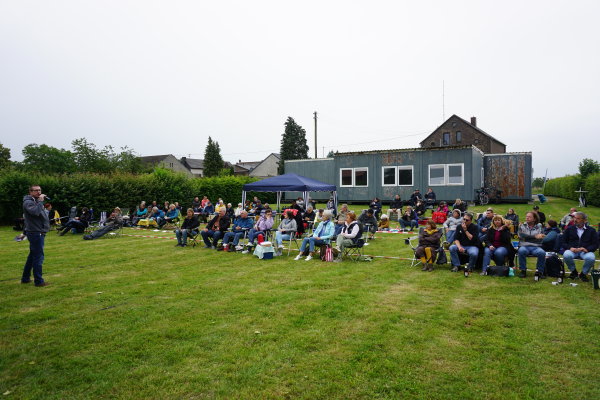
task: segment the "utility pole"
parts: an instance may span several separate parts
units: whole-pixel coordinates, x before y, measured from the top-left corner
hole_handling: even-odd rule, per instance
[[[315,159],[318,158],[317,136],[317,113],[315,110],[314,115],[314,143]]]

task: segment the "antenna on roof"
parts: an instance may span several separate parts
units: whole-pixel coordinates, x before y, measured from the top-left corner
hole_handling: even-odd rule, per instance
[[[442,92],[442,105],[443,117],[442,121],[445,121],[445,83],[443,79]]]

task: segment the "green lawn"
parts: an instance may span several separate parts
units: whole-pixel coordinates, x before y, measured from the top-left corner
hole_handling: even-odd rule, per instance
[[[126,229],[126,236],[85,241],[79,236],[49,234],[46,246],[45,279],[52,284],[44,289],[18,283],[28,248],[27,242],[12,242],[15,232],[6,227],[0,229],[0,376],[0,391],[4,398],[60,399],[83,398],[165,399],[236,398],[245,399],[284,398],[328,399],[332,398],[517,399],[599,399],[598,370],[600,366],[599,319],[600,292],[588,284],[553,286],[550,278],[536,284],[532,279],[463,276],[439,268],[432,273],[422,272],[404,260],[376,258],[373,262],[350,263],[296,262],[286,256],[264,261],[248,255],[217,252],[200,248],[176,248],[172,239],[144,238],[135,235],[173,236],[168,234]],[[399,234],[380,234],[365,251],[374,255],[408,257],[412,255]],[[558,219],[567,212],[572,202],[553,198],[542,210]],[[589,207],[592,223],[600,220],[600,209]],[[517,205],[518,215],[532,206]],[[507,204],[496,207],[505,214]]]

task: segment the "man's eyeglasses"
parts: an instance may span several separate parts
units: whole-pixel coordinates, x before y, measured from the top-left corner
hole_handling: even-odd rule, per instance
[[[39,189],[33,189],[29,191],[33,192],[40,192],[43,190]]]

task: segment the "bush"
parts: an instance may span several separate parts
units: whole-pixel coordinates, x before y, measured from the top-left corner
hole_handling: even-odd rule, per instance
[[[600,173],[595,173],[597,174],[592,174],[588,176],[585,180],[585,185],[583,189],[589,191],[586,194],[588,204],[600,207]]]
[[[579,193],[575,192],[581,189],[587,191],[586,196],[587,202],[589,205],[600,206],[600,174],[596,173],[588,176],[585,180],[579,175],[573,175],[552,179],[547,182],[543,194],[579,201]]]
[[[583,183],[579,175],[570,175],[568,176],[552,179],[547,182],[544,190],[544,194],[573,200],[578,200],[579,196],[575,191],[582,187]]]
[[[0,221],[6,223],[22,215],[22,200],[31,184],[39,184],[45,193],[51,196],[53,207],[62,215],[66,215],[71,206],[81,207],[85,206],[93,208],[98,211],[108,211],[117,206],[131,211],[143,200],[149,203],[155,199],[160,205],[163,201],[178,202],[185,208],[190,207],[194,196],[206,196],[215,201],[220,197],[236,206],[241,199],[243,185],[258,179],[244,176],[238,177],[192,178],[164,169],[156,169],[153,173],[137,175],[123,173],[107,175],[99,174],[39,175],[10,170],[0,171]],[[248,193],[249,198],[257,194],[264,202],[274,203],[277,199],[275,193]]]

